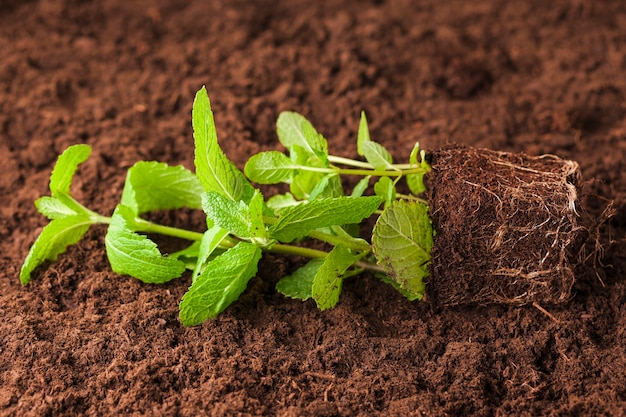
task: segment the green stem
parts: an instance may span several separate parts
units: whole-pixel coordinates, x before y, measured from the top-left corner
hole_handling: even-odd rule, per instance
[[[328,160],[332,163],[366,169],[370,170],[374,170],[374,167],[370,163],[351,159],[333,155],[328,155]],[[392,164],[393,170],[407,170],[411,169],[416,168],[414,164]]]
[[[161,225],[144,220],[140,218],[136,218],[135,223],[137,227],[136,231],[140,232],[149,233],[155,233],[180,238],[187,240],[194,241],[199,241],[203,238],[203,233]]]
[[[413,174],[426,173],[425,169],[421,167],[414,167],[406,169],[390,170],[364,169],[352,169],[332,167],[333,168],[327,168],[303,166],[299,166],[298,169],[305,171],[317,172],[340,175],[376,176],[383,177],[381,176],[398,177]]]
[[[203,233],[158,224],[136,217],[135,222],[137,227],[136,231],[147,233],[154,233],[183,239],[191,241],[200,241],[203,237]],[[302,256],[308,258],[325,258],[329,253],[321,250],[292,245],[277,243],[262,249],[271,253],[295,256]],[[351,241],[337,236],[315,231],[310,234],[311,237],[336,245],[340,243],[349,248],[365,252],[370,252],[370,247],[366,244],[361,244],[357,241]],[[380,266],[364,261],[357,261],[354,266],[364,269],[377,272],[385,272]],[[94,212],[90,212],[90,217],[92,224],[111,224],[111,217],[102,216]],[[221,241],[219,246],[223,249],[232,248],[237,244],[238,240],[230,236],[228,236]]]
[[[349,249],[364,252],[369,252],[371,249],[370,245],[367,242],[349,239],[319,231],[314,230],[309,233],[309,237],[329,243],[335,246],[339,244],[344,246]]]

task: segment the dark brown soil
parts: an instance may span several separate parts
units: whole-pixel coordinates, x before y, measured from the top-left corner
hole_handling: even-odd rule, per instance
[[[436,232],[432,251],[431,276],[428,283],[428,291],[434,304],[446,306],[495,303],[516,304],[559,304],[570,300],[572,287],[575,279],[571,260],[575,264],[590,236],[584,227],[578,225],[580,172],[577,163],[549,155],[536,156],[460,146],[450,146],[430,153],[432,171],[428,174],[430,214]],[[588,238],[579,238],[582,233]]]
[[[7,0],[0,2],[0,254],[0,354],[0,414],[10,416],[83,415],[279,415],[283,416],[320,415],[625,415],[626,396],[626,3],[618,1],[407,1],[180,1],[114,0],[103,2]],[[450,142],[533,155],[549,153],[579,162],[587,191],[582,204],[590,215],[599,217],[611,199],[616,215],[593,231],[604,248],[576,270],[571,301],[547,310],[557,321],[532,306],[501,306],[431,309],[429,303],[409,302],[370,275],[346,282],[338,308],[320,313],[313,303],[285,299],[272,288],[280,275],[296,267],[292,261],[267,255],[243,297],[218,319],[192,329],[182,328],[177,319],[178,302],[189,285],[189,277],[156,287],[111,273],[104,251],[104,228],[95,228],[56,262],[36,272],[29,287],[19,285],[19,266],[46,220],[34,209],[33,200],[47,192],[47,180],[57,154],[72,143],[89,143],[95,150],[75,183],[75,194],[91,209],[110,215],[120,197],[126,169],[138,160],[156,160],[193,167],[190,113],[194,93],[204,84],[210,93],[222,146],[240,168],[251,153],[278,148],[273,126],[280,110],[301,111],[325,134],[336,153],[352,157],[360,109],[367,112],[373,137],[390,148],[397,159],[405,161],[416,139],[428,150]],[[177,226],[194,227],[200,216],[169,217]]]

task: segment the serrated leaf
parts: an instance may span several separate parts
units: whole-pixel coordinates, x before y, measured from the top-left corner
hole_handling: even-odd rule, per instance
[[[392,164],[393,162],[391,154],[380,144],[372,141],[368,141],[370,142],[365,142],[362,146],[363,151],[363,155],[366,159],[375,169],[380,170],[393,170],[394,168]]]
[[[87,160],[91,153],[91,146],[84,144],[76,144],[68,147],[58,158],[50,178],[50,190],[53,196],[58,197],[59,194],[69,194],[73,178],[78,166]]]
[[[293,145],[299,146],[309,155],[315,155],[316,158],[324,160],[328,152],[328,147],[326,139],[316,131],[312,124],[303,116],[295,112],[282,112],[279,116],[277,122],[277,132],[279,140],[283,146],[291,151]]]
[[[290,298],[299,299],[304,301],[312,297],[312,285],[316,274],[324,262],[324,258],[316,258],[311,260],[306,264],[296,270],[293,274],[283,277],[276,285],[276,290],[282,294]]]
[[[381,170],[390,170],[394,169],[392,165],[393,161],[391,154],[380,144],[373,141],[371,139],[366,117],[364,112],[362,112],[359,127],[357,139],[357,148],[359,155],[364,156],[369,163],[376,169]]]
[[[382,177],[374,184],[374,191],[376,195],[384,199],[386,205],[391,204],[396,198],[396,189],[394,184],[392,180],[388,177]]]
[[[256,275],[258,262],[261,257],[261,249],[252,243],[240,242],[234,247],[228,250],[209,263],[191,286],[180,302],[180,320],[184,326],[194,326],[200,324],[209,318],[214,318],[239,298],[240,294],[245,290],[250,279]]]
[[[35,269],[46,261],[55,261],[59,255],[66,251],[67,247],[76,243],[81,239],[88,230],[92,223],[87,216],[79,215],[74,215],[61,218],[55,219],[45,226],[31,248],[21,268],[20,275],[20,280],[23,285],[28,284],[32,273]]]
[[[182,166],[169,166],[165,163],[140,161],[129,169],[127,175],[120,203],[131,208],[135,213],[139,214],[155,210],[166,210],[186,207],[194,209],[201,209],[201,195],[204,190],[198,178],[191,172]]]
[[[35,205],[39,212],[51,220],[76,215],[80,213],[78,213],[55,197],[43,196],[35,201]]]
[[[314,278],[311,290],[312,296],[320,310],[325,310],[333,307],[337,304],[341,292],[344,275],[350,266],[351,266],[360,259],[362,255],[354,255],[348,249],[341,245],[336,245],[325,258]]]
[[[403,289],[420,298],[425,293],[425,286],[423,281],[429,274],[428,268],[431,258],[431,251],[433,244],[433,233],[432,224],[428,214],[428,208],[424,203],[398,200],[386,207],[374,227],[372,240],[373,250],[379,264],[387,271],[389,276]]]
[[[198,178],[206,191],[215,191],[235,201],[243,200],[248,201],[252,196],[254,189],[241,172],[226,156],[219,146],[212,112],[208,95],[204,86],[197,93],[193,104],[192,117],[193,132],[195,144],[195,157],[194,161]]]
[[[283,242],[289,242],[306,236],[311,230],[336,225],[358,223],[363,219],[369,217],[378,207],[383,200],[379,197],[344,197],[319,199],[308,202],[282,210],[279,219],[269,228],[270,236]]]
[[[110,225],[105,238],[105,245],[108,259],[113,271],[119,274],[131,276],[147,283],[163,283],[179,277],[186,270],[186,265],[174,257],[167,257],[162,255],[154,242],[143,235],[138,234],[133,230],[135,213],[131,208],[118,204],[113,214]]]
[[[260,184],[275,184],[283,182],[290,182],[292,178],[297,172],[298,165],[293,163],[291,159],[281,152],[273,151],[268,152],[261,152],[251,157],[246,164],[244,170],[245,175],[251,180]]]
[[[378,273],[374,275],[380,280],[386,284],[390,285],[394,288],[403,296],[410,301],[421,300],[423,297],[423,293],[413,293],[402,288],[399,283],[395,281],[387,275],[382,273]]]
[[[217,225],[235,235],[242,238],[265,237],[266,233],[262,218],[263,212],[263,197],[257,189],[249,205],[241,201],[233,201],[222,195],[216,192],[203,193],[202,202],[203,208],[208,217]]]
[[[263,196],[259,190],[256,189],[248,205],[248,209],[247,214],[250,227],[250,237],[255,238],[266,238],[267,233],[263,219],[264,207],[264,200]]]

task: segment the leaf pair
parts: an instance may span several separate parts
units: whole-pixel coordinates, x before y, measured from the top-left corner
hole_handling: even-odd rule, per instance
[[[47,261],[55,261],[59,255],[66,251],[67,247],[76,243],[82,238],[92,224],[97,222],[93,213],[77,202],[71,197],[70,192],[73,177],[79,165],[88,159],[92,149],[87,145],[74,145],[67,148],[59,157],[51,176],[49,186],[52,197],[42,197],[35,202],[37,209],[51,221],[42,231],[32,246],[22,266],[20,273],[20,281],[24,286],[30,282],[32,272],[40,265]]]
[[[363,255],[353,253],[342,245],[336,245],[325,258],[313,259],[290,275],[283,278],[278,282],[276,287],[279,292],[288,297],[304,300],[313,298],[320,310],[325,310],[333,307],[338,303],[344,279],[359,272],[358,270],[348,271]]]

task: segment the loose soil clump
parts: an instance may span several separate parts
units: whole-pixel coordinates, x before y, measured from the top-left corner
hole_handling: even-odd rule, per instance
[[[447,306],[476,303],[480,304],[499,303],[521,304],[535,302],[541,304],[558,304],[569,300],[575,279],[570,260],[581,227],[577,225],[578,195],[577,186],[580,182],[580,171],[577,163],[549,155],[534,157],[519,153],[510,153],[459,146],[450,146],[431,154],[433,171],[430,175],[429,197],[432,217],[436,232],[432,256],[432,276],[428,285],[431,297],[437,304]]]

